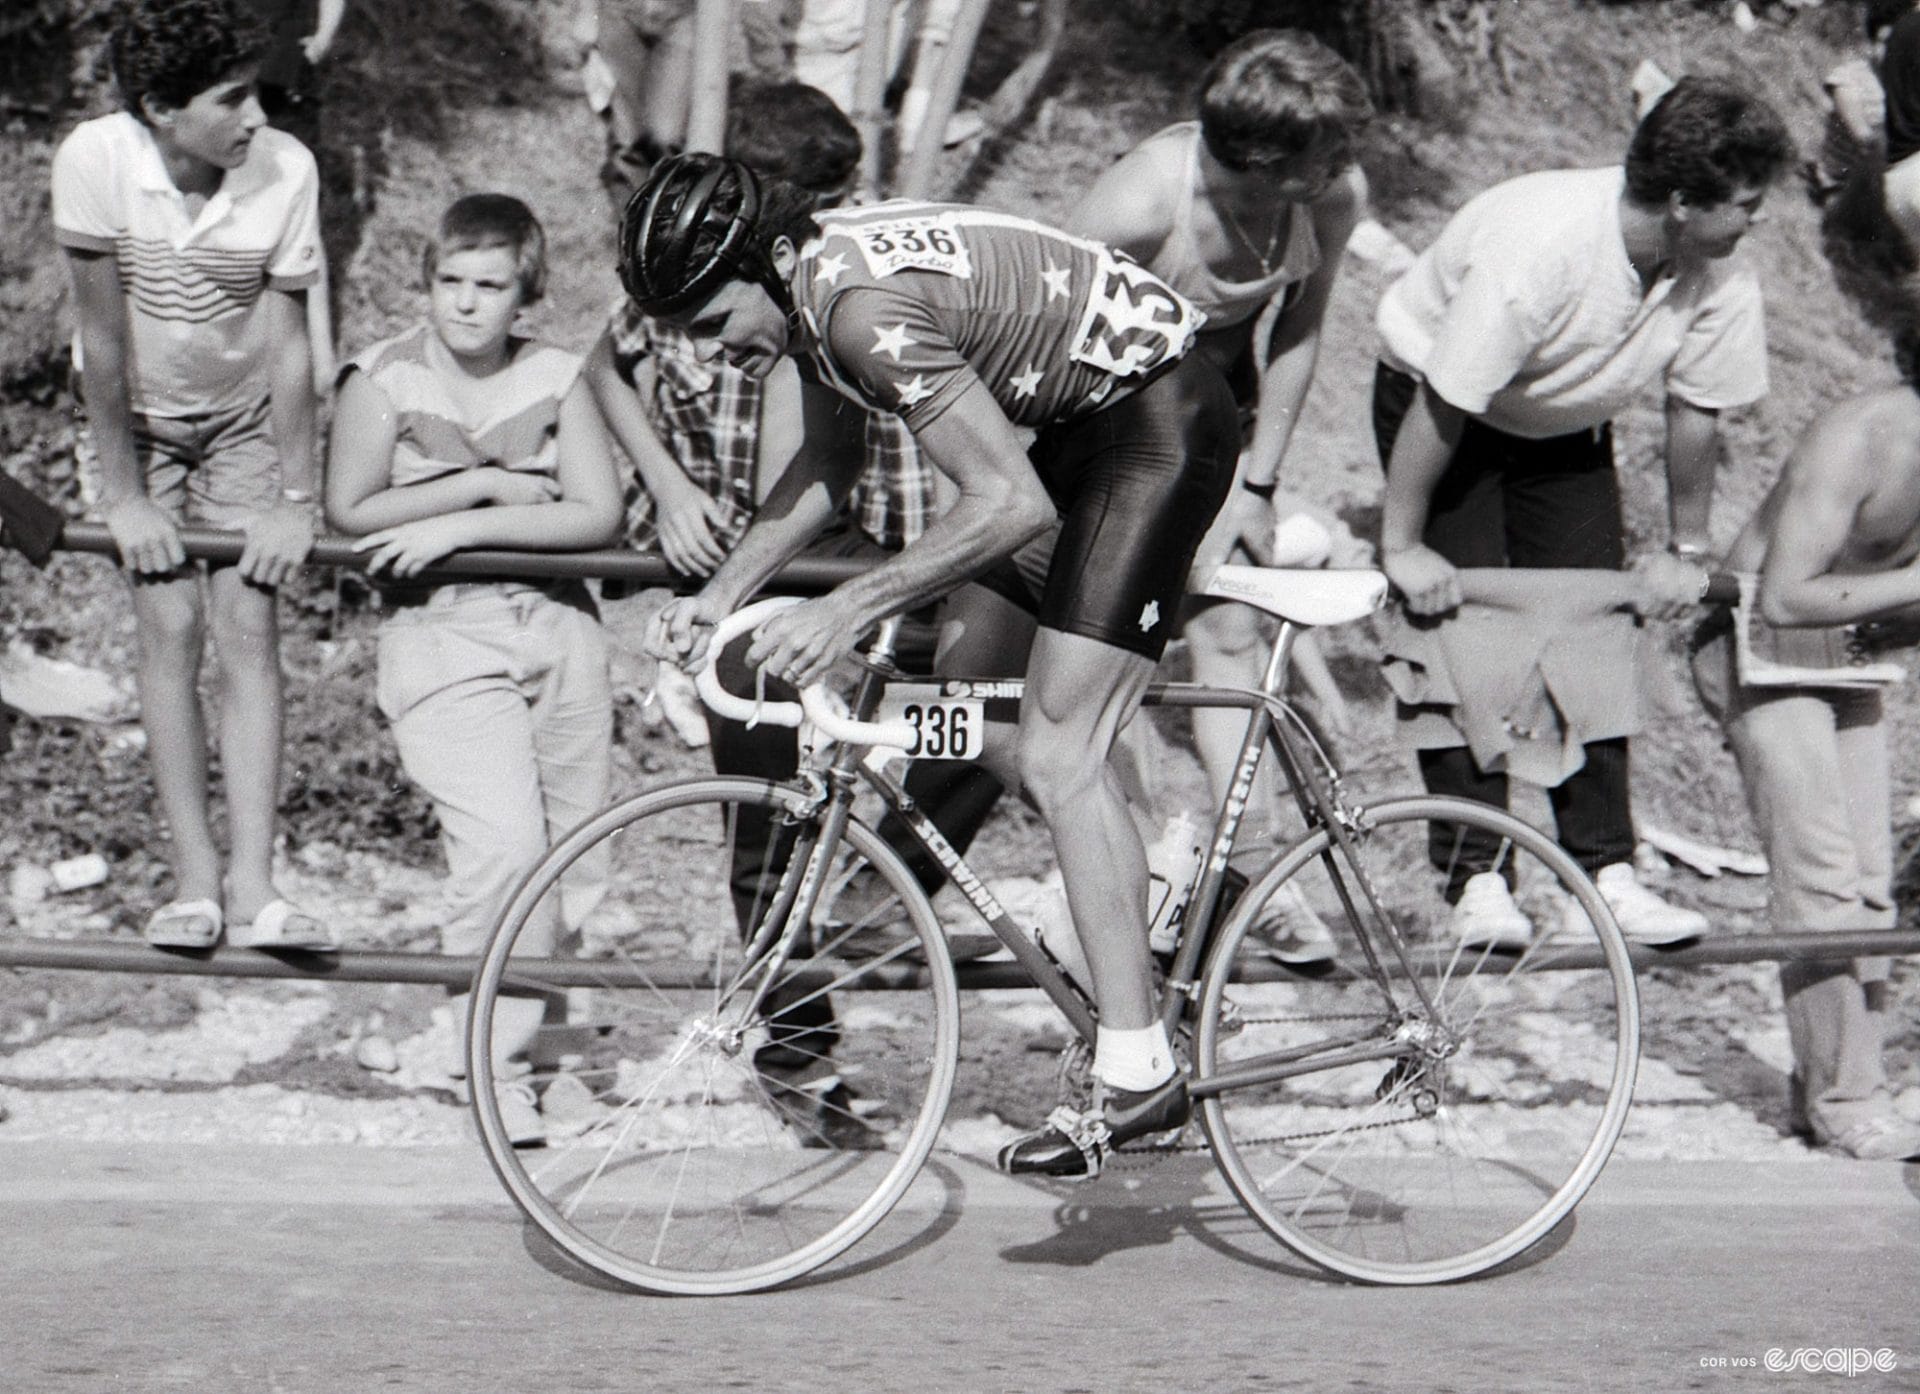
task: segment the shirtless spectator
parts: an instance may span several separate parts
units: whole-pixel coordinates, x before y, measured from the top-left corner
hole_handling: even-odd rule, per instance
[[[1363,84],[1349,65],[1317,39],[1299,30],[1261,29],[1244,36],[1217,55],[1200,84],[1197,119],[1171,125],[1136,146],[1101,177],[1073,211],[1071,228],[1125,251],[1204,311],[1208,319],[1197,345],[1217,360],[1236,394],[1247,429],[1233,489],[1195,559],[1196,580],[1223,562],[1290,565],[1273,559],[1279,482],[1317,363],[1325,310],[1352,231],[1366,209],[1366,180],[1356,161],[1356,143],[1373,112]],[[1257,687],[1268,644],[1258,613],[1248,606],[1188,598],[1182,611],[1194,680],[1216,686]],[[1294,885],[1275,902],[1274,951],[1284,962],[1317,962],[1332,958],[1332,936]],[[1194,711],[1193,734],[1214,804],[1225,799],[1245,727],[1243,713]],[[1263,770],[1252,806],[1257,836],[1277,830],[1279,814],[1269,771]],[[1309,636],[1300,656],[1325,672]]]
[[[1760,685],[1740,670],[1728,621],[1722,615],[1704,625],[1694,671],[1704,702],[1725,725],[1769,866],[1769,911],[1780,932],[1891,928],[1894,922],[1887,729],[1882,695],[1842,667],[1831,684]],[[1898,346],[1903,383],[1851,399],[1829,410],[1807,430],[1773,489],[1727,554],[1729,568],[1760,575],[1756,622],[1803,632],[1812,641],[1827,638],[1844,663],[1858,622],[1917,612],[1920,592],[1920,334],[1908,333]],[[1920,1125],[1897,1110],[1884,1065],[1881,1041],[1890,992],[1888,959],[1783,961],[1780,977],[1793,1056],[1793,1122],[1822,1146],[1861,1160],[1920,1159]]]

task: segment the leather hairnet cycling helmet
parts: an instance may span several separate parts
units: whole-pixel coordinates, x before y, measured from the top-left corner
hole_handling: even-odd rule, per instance
[[[745,280],[762,285],[784,311],[791,312],[791,295],[756,232],[762,201],[760,181],[743,162],[707,153],[691,152],[663,159],[626,205],[619,230],[620,276],[628,295],[647,313],[669,315],[701,303],[729,281]]]

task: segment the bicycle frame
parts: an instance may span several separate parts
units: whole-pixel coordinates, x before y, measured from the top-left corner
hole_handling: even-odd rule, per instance
[[[467,1045],[481,1134],[495,1168],[530,1221],[588,1267],[651,1292],[748,1291],[810,1272],[871,1230],[905,1192],[939,1138],[959,1050],[957,980],[934,910],[902,848],[941,865],[1017,964],[984,968],[977,985],[1039,987],[1080,1037],[1062,1066],[1080,1066],[1097,1035],[1096,1006],[907,794],[905,750],[950,752],[991,711],[999,740],[1024,681],[996,679],[931,688],[896,667],[898,624],[877,632],[844,710],[823,691],[757,713],[761,719],[815,725],[792,777],[686,779],[621,800],[558,842],[516,891],[477,970]],[[1547,1235],[1591,1185],[1626,1120],[1639,1039],[1631,960],[1596,886],[1550,837],[1505,811],[1439,795],[1352,800],[1328,748],[1283,692],[1298,625],[1283,622],[1257,688],[1154,683],[1146,703],[1246,711],[1246,727],[1204,851],[1169,906],[1175,935],[1155,1001],[1190,1064],[1186,1082],[1225,1182],[1266,1232],[1323,1268],[1371,1283],[1435,1282],[1486,1272]],[[553,1067],[585,1083],[602,1121],[545,1167],[526,1167],[502,1118],[494,1073],[498,998],[552,991],[543,960],[510,958],[545,897],[588,850],[616,846],[634,869],[635,953],[628,963],[583,966],[582,1053]],[[1456,915],[1458,876],[1484,875],[1488,858],[1526,900],[1527,946],[1476,942]],[[1305,825],[1304,838],[1236,847],[1267,750]],[[1343,959],[1322,974],[1288,965],[1295,914],[1333,924]],[[1560,966],[1555,942],[1589,935],[1597,975],[1543,995],[1528,969]],[[1566,1014],[1565,1051],[1535,1052],[1536,1010]],[[808,1004],[859,988],[882,991],[871,1012]],[[868,787],[906,832],[884,838],[869,817]],[[751,725],[754,702],[706,693],[718,711]],[[1512,1110],[1552,1103],[1537,1126],[1507,1127]],[[1142,1152],[1192,1144],[1145,1140]]]
[[[1219,688],[1189,683],[1155,683],[1147,690],[1144,705],[1247,710],[1248,721],[1225,800],[1215,818],[1207,855],[1194,882],[1185,889],[1176,948],[1167,972],[1160,1015],[1170,1033],[1194,998],[1211,935],[1189,931],[1196,925],[1210,927],[1264,750],[1271,746],[1308,832],[1325,827],[1334,845],[1321,855],[1367,964],[1367,977],[1381,989],[1385,1018],[1403,1017],[1367,922],[1334,858],[1334,847],[1350,849],[1348,818],[1336,794],[1338,773],[1282,694],[1292,650],[1301,630],[1284,621],[1257,689]],[[925,852],[939,864],[995,935],[1089,1045],[1095,1040],[1096,1020],[1091,1002],[1051,953],[1022,929],[903,786],[904,757],[887,758],[883,748],[840,745],[826,765],[804,776],[819,780],[825,802],[818,834],[788,868],[759,934],[767,937],[791,910],[807,920],[860,783],[870,785]],[[1404,1049],[1371,1026],[1242,1065],[1195,1086],[1199,1094],[1398,1055]],[[906,676],[893,667],[899,621],[883,623],[865,656],[862,674],[849,701],[850,715],[862,721],[873,718],[889,684]],[[1425,1007],[1431,1008],[1402,943],[1364,878],[1359,879],[1375,924],[1387,927],[1392,950]],[[991,679],[996,699],[1019,699],[1025,679]],[[784,967],[790,955],[784,946],[768,966],[765,982]]]

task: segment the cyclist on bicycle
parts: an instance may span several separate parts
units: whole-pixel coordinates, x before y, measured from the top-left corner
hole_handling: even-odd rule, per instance
[[[1154,276],[1105,246],[1016,216],[955,205],[903,202],[815,215],[809,196],[721,157],[691,154],[665,161],[629,203],[621,229],[621,276],[636,303],[688,330],[703,356],[764,376],[784,354],[796,357],[803,380],[804,443],[738,547],[700,593],[664,608],[651,637],[661,657],[700,660],[714,625],[751,596],[828,521],[852,484],[863,416],[838,400],[900,414],[923,451],[957,486],[958,501],[897,557],[760,625],[748,659],[799,686],[818,680],[872,625],[973,580],[1038,618],[1015,751],[1001,753],[995,773],[1025,791],[1049,826],[1099,1009],[1093,1112],[1055,1121],[1002,1150],[1005,1170],[1090,1175],[1104,1148],[1184,1124],[1192,1105],[1155,1010],[1146,921],[1145,849],[1109,762],[1116,738],[1138,707],[1176,615],[1191,559],[1233,480],[1239,428],[1230,388],[1206,356],[1188,353],[1204,316]],[[1038,431],[1030,457],[1020,428]]]

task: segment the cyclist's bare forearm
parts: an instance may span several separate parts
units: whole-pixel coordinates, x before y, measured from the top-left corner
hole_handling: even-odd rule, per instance
[[[788,561],[798,554],[828,523],[852,490],[865,459],[865,416],[828,388],[805,382],[800,393],[804,430],[801,444],[778,478],[734,552],[721,564],[701,593],[728,612],[745,603]]]
[[[940,415],[914,432],[921,450],[957,488],[957,498],[912,545],[891,560],[843,585],[835,595],[864,620],[875,621],[946,594],[991,563],[1007,557],[1053,523],[1057,511],[1027,459],[1018,434],[984,384],[975,381]]]
[[[909,547],[880,565],[841,585],[836,594],[867,625],[945,596],[980,571],[984,561],[1005,558],[1048,526],[1052,517],[1023,514],[1016,503],[971,498],[965,494]]]
[[[801,552],[831,519],[857,476],[803,444],[732,554],[721,564],[701,592],[727,610],[736,609],[753,597],[780,568]]]

